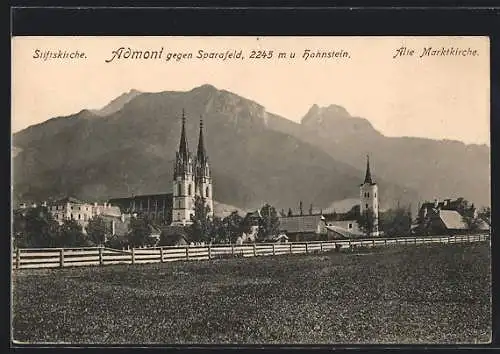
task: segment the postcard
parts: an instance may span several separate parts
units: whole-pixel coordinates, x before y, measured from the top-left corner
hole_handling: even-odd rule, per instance
[[[305,344],[340,345],[379,344],[486,344],[492,339],[490,245],[491,204],[490,157],[490,45],[488,37],[264,36],[228,36],[72,37],[18,36],[12,38],[12,340],[14,344],[198,345]]]

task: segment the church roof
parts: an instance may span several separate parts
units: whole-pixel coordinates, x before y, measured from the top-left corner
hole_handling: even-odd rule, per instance
[[[179,155],[185,162],[188,158],[189,153],[187,139],[186,137],[185,124],[186,121],[184,109],[183,108],[182,115],[182,122],[181,135],[179,147]]]
[[[365,177],[364,184],[374,184],[372,178],[370,168],[369,160],[369,156],[367,154],[367,164]]]
[[[197,153],[197,159],[198,163],[202,163],[202,164],[206,163],[207,159],[207,157],[204,143],[203,130],[203,121],[200,117],[200,129],[198,146]]]

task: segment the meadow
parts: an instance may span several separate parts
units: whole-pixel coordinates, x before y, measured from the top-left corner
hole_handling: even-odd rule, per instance
[[[13,339],[22,343],[127,344],[340,344],[376,343],[380,344],[489,343],[491,335],[491,299],[490,247],[488,242],[465,244],[398,246],[304,255],[292,255],[130,265],[93,266],[76,268],[17,270],[13,272]]]

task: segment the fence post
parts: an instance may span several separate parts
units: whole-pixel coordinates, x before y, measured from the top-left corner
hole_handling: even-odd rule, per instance
[[[104,261],[103,263],[103,249],[101,246],[99,249],[99,265],[103,265]]]
[[[211,260],[211,246],[209,243],[208,248],[208,259]]]
[[[17,248],[16,253],[16,269],[19,269],[20,267],[21,258],[20,255],[20,250],[21,249]]]
[[[64,250],[62,247],[60,250],[60,267],[64,267]]]
[[[253,252],[255,258],[257,255],[256,249],[256,245],[254,242],[253,247]]]
[[[320,252],[323,252],[323,244],[324,243],[320,242]]]
[[[290,243],[290,254],[293,254],[292,247],[292,243]]]
[[[164,261],[163,247],[160,247],[160,262],[163,263]]]
[[[275,256],[275,245],[273,242],[272,247],[272,255]]]
[[[132,248],[131,258],[132,264],[135,264],[135,248]]]
[[[186,260],[189,260],[189,245],[187,245],[186,248],[185,252],[186,254]]]
[[[375,241],[373,238],[372,243],[372,247],[375,247]]]
[[[233,258],[234,256],[234,244],[231,244],[231,254]]]
[[[349,248],[352,250],[351,240],[349,238],[348,242]]]
[[[305,243],[305,253],[308,254],[308,243]]]

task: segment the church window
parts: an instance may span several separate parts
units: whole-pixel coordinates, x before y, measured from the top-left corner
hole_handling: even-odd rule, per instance
[[[377,196],[376,191],[374,194],[375,199]]]
[[[188,189],[188,195],[191,196],[192,192],[192,186],[193,185],[189,184]]]
[[[206,197],[209,198],[209,188],[207,185],[206,190]]]
[[[348,229],[352,229],[353,225],[354,224],[350,223],[348,225]]]
[[[180,196],[181,194],[181,184],[179,183],[177,187],[178,187],[177,190],[177,195]]]
[[[366,195],[366,197],[369,197],[369,192],[367,192]]]
[[[369,204],[366,204],[366,208],[367,210],[369,206],[367,205]]]

